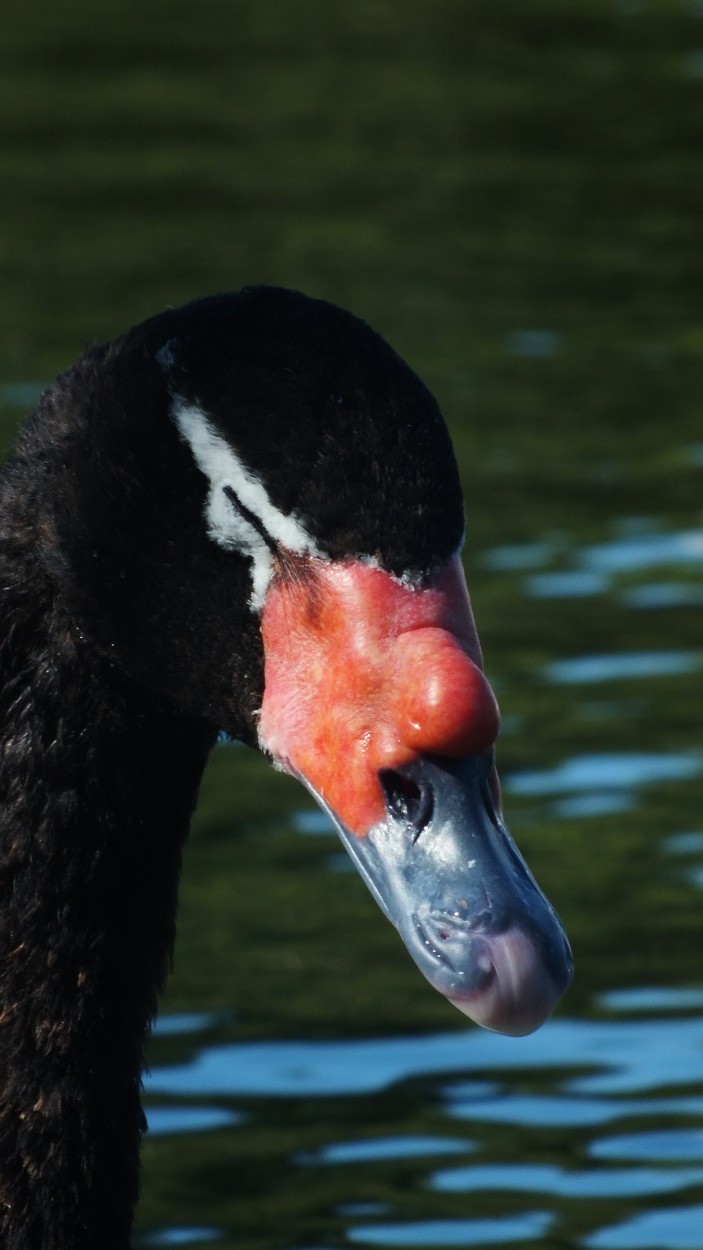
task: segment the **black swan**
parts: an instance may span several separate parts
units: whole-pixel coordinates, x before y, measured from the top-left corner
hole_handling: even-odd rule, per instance
[[[503,827],[493,752],[499,716],[487,682],[459,558],[464,510],[448,432],[433,397],[403,361],[364,322],[329,304],[281,289],[254,286],[165,311],[106,346],[93,347],[41,397],[0,477],[0,1240],[3,1250],[126,1250],[137,1191],[142,1053],[171,952],[181,851],[207,756],[220,730],[264,751],[305,784],[329,813],[367,883],[430,982],[480,1024],[515,1034],[531,1031],[547,1016],[571,979],[570,952],[560,925]]]

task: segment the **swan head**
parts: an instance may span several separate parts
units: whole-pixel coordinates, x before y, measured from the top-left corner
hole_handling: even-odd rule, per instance
[[[494,755],[500,717],[488,683],[459,557],[465,520],[458,471],[445,423],[430,392],[388,345],[364,323],[331,305],[276,288],[250,288],[164,312],[104,349],[95,349],[58,385],[75,416],[61,461],[64,484],[52,521],[80,624],[115,664],[192,714],[263,750],[280,767],[300,778],[332,819],[361,874],[430,983],[479,1024],[508,1033],[528,1033],[546,1018],[570,982],[572,958],[561,925],[514,846],[503,820]]]

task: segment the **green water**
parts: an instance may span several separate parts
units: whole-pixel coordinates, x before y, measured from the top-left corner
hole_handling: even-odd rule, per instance
[[[468,502],[467,569],[488,669],[505,715],[499,753],[509,825],[572,936],[578,974],[556,1024],[550,1070],[530,1068],[530,1043],[514,1043],[505,1098],[553,1099],[561,1071],[593,1067],[591,1029],[614,1016],[632,1022],[632,994],[641,993],[641,1020],[668,1018],[656,1095],[664,1106],[677,1064],[677,1021],[700,1021],[702,972],[701,675],[703,408],[703,5],[672,0],[367,3],[172,1],[37,4],[5,0],[0,47],[0,437],[5,446],[38,389],[92,340],[111,337],[152,312],[196,295],[260,280],[298,287],[347,306],[379,328],[434,389],[455,437]],[[657,1196],[673,1165],[666,1151],[635,1199],[565,1193],[544,1171],[531,1199],[533,1223],[501,1224],[533,1182],[530,1169],[601,1157],[575,1101],[560,1127],[543,1128],[516,1100],[512,1126],[472,1122],[471,1098],[446,1118],[435,1076],[414,1074],[372,1098],[208,1094],[208,1106],[243,1116],[228,1127],[162,1133],[147,1141],[140,1230],[158,1243],[291,1250],[359,1245],[542,1244],[624,1250],[700,1250],[703,1150],[673,1199]],[[307,1041],[313,1058],[324,1042],[465,1033],[469,1066],[474,1032],[424,985],[328,834],[301,834],[310,806],[300,790],[244,749],[225,747],[214,755],[186,859],[175,969],[163,1013],[204,1013],[201,1022],[154,1040],[153,1063],[170,1068],[198,1052],[251,1041]],[[462,1142],[471,1179],[461,1192],[432,1184],[391,1145],[360,1172],[313,1161],[339,1141],[434,1139]],[[703,1129],[703,1046],[684,1093],[651,1132]],[[498,1196],[475,1167],[501,1167]],[[637,1113],[620,1088],[623,1134]],[[156,1094],[155,1106],[188,1103],[185,1095]],[[664,1233],[654,1217],[675,1208]],[[608,1227],[628,1230],[609,1243]]]

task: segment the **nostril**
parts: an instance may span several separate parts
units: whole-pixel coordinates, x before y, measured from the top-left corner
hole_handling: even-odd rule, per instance
[[[380,774],[380,781],[383,789],[388,812],[398,821],[411,827],[413,831],[414,842],[431,821],[434,805],[433,790],[428,782],[417,782],[393,770],[383,770]]]

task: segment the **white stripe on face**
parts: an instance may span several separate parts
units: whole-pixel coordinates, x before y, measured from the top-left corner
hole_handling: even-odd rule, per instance
[[[265,539],[226,496],[224,488],[229,487],[245,508],[255,516],[273,543],[292,552],[324,558],[301,522],[293,514],[285,515],[273,505],[263,484],[243,463],[227,441],[214,428],[203,411],[174,395],[172,413],[182,438],[189,445],[197,465],[211,483],[205,511],[208,533],[212,539],[224,548],[238,551],[252,559],[252,593],[249,606],[257,610],[261,609],[273,570],[272,552]]]

